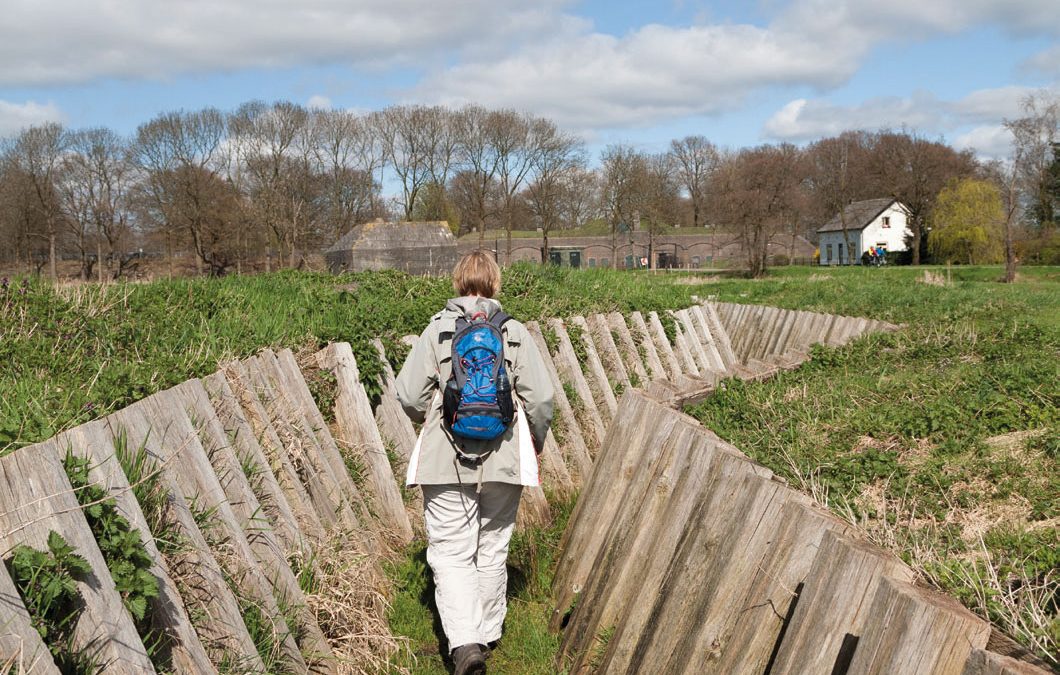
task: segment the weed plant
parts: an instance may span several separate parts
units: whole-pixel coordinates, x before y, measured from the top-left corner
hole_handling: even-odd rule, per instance
[[[84,609],[84,602],[76,583],[91,575],[91,568],[86,560],[75,552],[62,536],[54,531],[50,531],[47,540],[47,550],[43,551],[24,545],[16,546],[6,563],[8,571],[34,626],[51,653],[55,664],[63,673],[86,674],[99,672],[102,668],[96,661],[92,647],[77,649],[72,645],[74,629]]]
[[[841,349],[815,347],[811,360],[799,369],[760,383],[732,381],[689,412],[756,460],[789,479],[869,531],[878,542],[896,551],[928,578],[1053,663],[1060,648],[1060,622],[1058,618],[1060,463],[1056,450],[1060,395],[1060,276],[1054,268],[1025,270],[1019,284],[997,284],[998,268],[958,268],[947,287],[918,283],[921,270],[840,269],[809,275],[803,270],[783,270],[760,282],[721,280],[710,289],[723,300],[872,317],[904,325],[899,332],[867,336]]]

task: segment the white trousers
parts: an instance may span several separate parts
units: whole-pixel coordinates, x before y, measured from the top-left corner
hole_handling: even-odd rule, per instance
[[[522,486],[487,481],[482,484],[481,492],[476,492],[476,485],[423,485],[426,530],[428,542],[427,559],[434,573],[436,603],[450,651],[469,643],[487,644],[500,638],[506,612],[507,560],[509,544],[514,528]]]

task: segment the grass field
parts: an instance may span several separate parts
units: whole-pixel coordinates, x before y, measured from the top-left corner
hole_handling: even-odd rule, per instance
[[[507,271],[502,299],[509,313],[525,320],[602,310],[647,311],[687,306],[692,296],[875,317],[905,325],[899,333],[871,336],[838,350],[818,350],[806,366],[765,383],[735,383],[690,412],[757,460],[811,492],[842,515],[860,521],[880,543],[892,547],[933,580],[1044,656],[1056,653],[1060,632],[1057,616],[1060,420],[1057,413],[1060,354],[1060,269],[1025,268],[1017,285],[997,284],[998,268],[934,269],[948,285],[921,284],[922,269],[778,269],[763,280],[519,266]],[[222,360],[249,355],[264,347],[314,348],[330,340],[349,340],[360,357],[372,354],[368,341],[378,335],[392,345],[402,334],[417,333],[450,293],[447,282],[386,273],[333,276],[307,273],[284,273],[252,277],[55,288],[42,282],[13,279],[0,293],[0,450],[38,441],[187,379],[212,372]],[[557,639],[544,629],[547,591],[562,519],[552,529],[523,536],[512,549],[513,591],[507,637],[490,661],[492,673],[550,672]],[[401,666],[417,673],[442,673],[421,547],[390,567],[397,587],[390,624],[409,644]],[[360,358],[363,378],[374,389],[375,358]]]

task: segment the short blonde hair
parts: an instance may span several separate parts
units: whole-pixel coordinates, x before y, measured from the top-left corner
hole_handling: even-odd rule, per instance
[[[482,250],[475,250],[462,257],[455,267],[453,273],[453,287],[457,294],[461,296],[476,295],[488,298],[492,298],[499,294],[501,286],[501,270],[491,254]]]

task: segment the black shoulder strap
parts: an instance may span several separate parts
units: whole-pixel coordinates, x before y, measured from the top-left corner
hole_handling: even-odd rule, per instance
[[[489,320],[490,323],[500,331],[506,322],[513,318],[501,310],[498,310]]]

